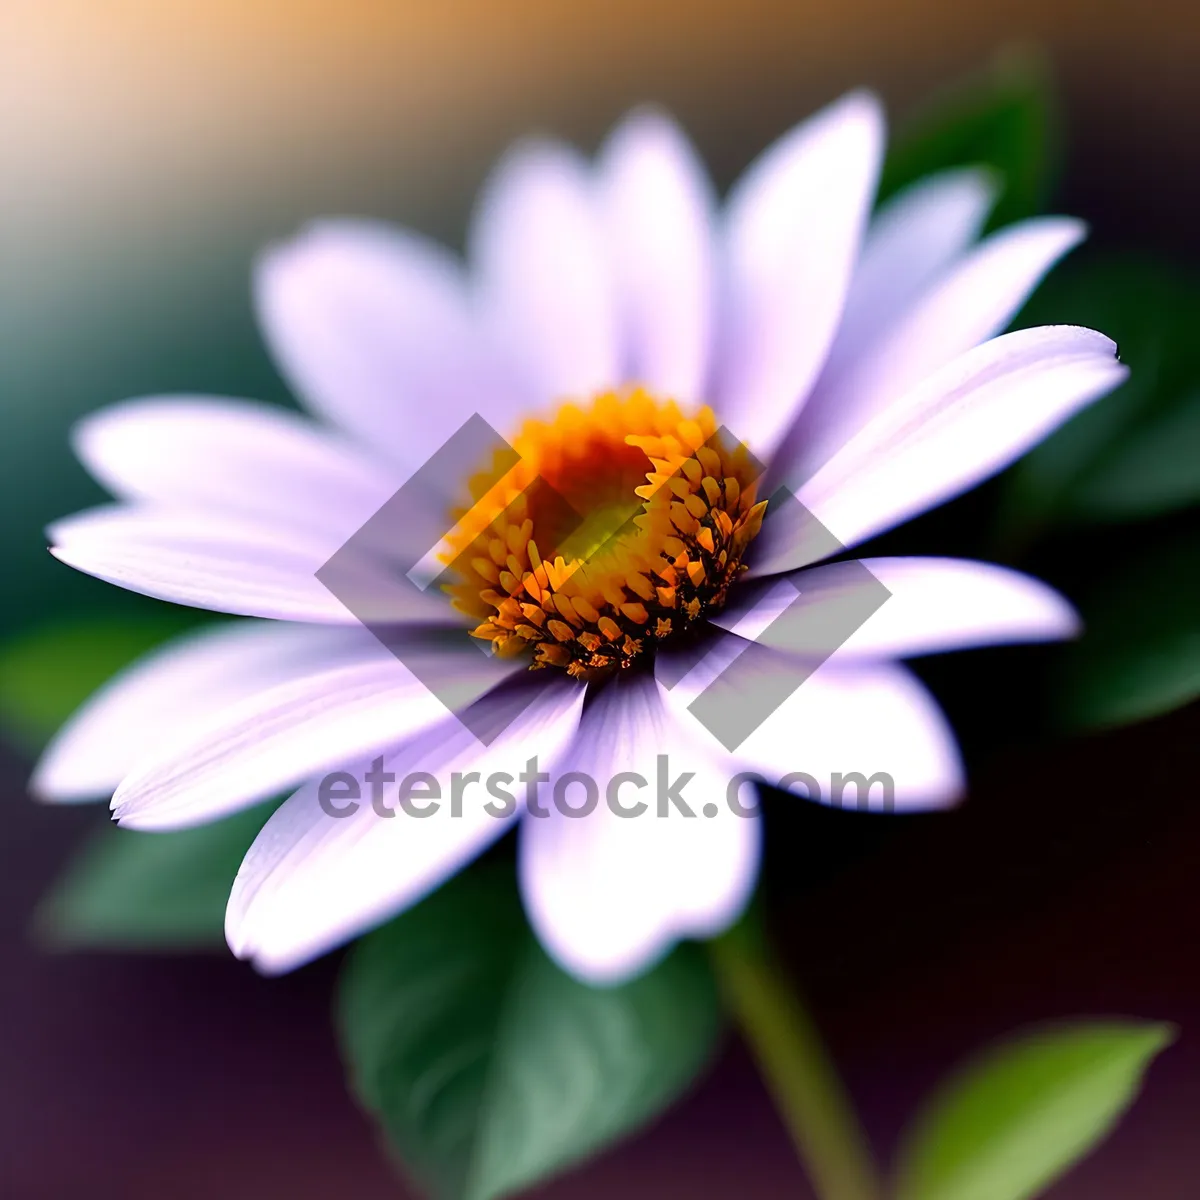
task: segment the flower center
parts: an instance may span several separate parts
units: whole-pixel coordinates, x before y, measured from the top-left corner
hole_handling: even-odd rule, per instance
[[[586,408],[564,403],[549,421],[528,419],[511,443],[520,460],[511,469],[498,453],[494,471],[471,481],[472,508],[458,513],[445,557],[456,580],[447,587],[456,608],[478,623],[472,635],[492,642],[498,655],[530,654],[532,667],[556,667],[585,680],[628,666],[666,640],[677,638],[725,601],[728,588],[742,569],[742,555],[760,528],[766,503],[754,500],[759,467],[746,449],[719,431],[708,407],[689,417],[675,404],[636,390],[598,395]]]

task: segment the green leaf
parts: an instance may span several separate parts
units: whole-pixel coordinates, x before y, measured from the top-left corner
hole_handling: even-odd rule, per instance
[[[361,941],[348,958],[339,987],[338,1024],[353,1087],[363,1105],[378,1118],[405,1165],[438,1195],[463,1200],[489,1200],[531,1186],[637,1128],[663,1109],[695,1078],[709,1058],[719,1026],[719,1005],[706,961],[695,946],[683,946],[653,970],[632,982],[604,990],[587,987],[555,966],[530,935],[508,870],[478,868],[459,876],[410,911]]]
[[[1125,520],[1159,515],[1200,499],[1200,473],[1196,469],[1200,431],[1200,347],[1194,333],[1200,321],[1200,283],[1161,264],[1106,258],[1068,260],[1045,282],[1021,316],[1019,325],[1076,324],[1095,328],[1114,338],[1131,373],[1127,383],[1087,408],[1023,458],[1008,475],[1002,518],[1012,529],[1033,530],[1057,522]]]
[[[993,1050],[951,1081],[918,1119],[902,1152],[896,1193],[898,1200],[1025,1200],[1040,1193],[1103,1139],[1135,1098],[1149,1063],[1174,1037],[1173,1031],[1165,1025],[1130,1022],[1085,1023],[1027,1034]]]
[[[1050,194],[1058,122],[1047,65],[1041,55],[1012,51],[998,57],[988,68],[937,96],[896,133],[880,180],[881,199],[928,175],[952,167],[980,165],[991,169],[1001,189],[990,224],[992,228],[1042,212]]]
[[[1200,502],[1200,389],[1112,446],[1101,465],[1081,480],[1071,500],[1074,511],[1092,520],[1118,520],[1151,518]]]
[[[108,825],[89,842],[43,902],[35,919],[38,933],[53,946],[64,948],[99,947],[110,949],[179,949],[222,945],[225,908],[233,881],[244,855],[275,805],[273,801],[195,829],[157,833],[128,831]]]
[[[0,724],[27,750],[37,750],[86,698],[116,672],[153,647],[194,625],[196,617],[165,608],[160,612],[134,619],[75,620],[41,627],[8,642],[0,650]]]
[[[1067,724],[1079,728],[1114,726],[1160,715],[1200,697],[1200,546],[1192,535],[1161,543],[1132,559],[1120,562],[1116,571],[1094,584],[1094,599],[1081,605],[1085,627],[1084,638],[1064,649],[1057,705]]]

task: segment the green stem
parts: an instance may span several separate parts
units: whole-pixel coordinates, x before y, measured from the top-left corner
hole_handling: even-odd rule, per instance
[[[754,1055],[779,1112],[804,1163],[820,1200],[878,1200],[880,1193],[868,1144],[811,1017],[783,976],[758,932],[745,921],[709,944],[711,956],[727,1000]]]

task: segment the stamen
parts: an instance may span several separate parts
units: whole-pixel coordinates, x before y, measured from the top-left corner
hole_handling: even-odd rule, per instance
[[[532,668],[556,667],[588,680],[629,666],[664,642],[684,636],[695,623],[724,604],[730,586],[741,572],[744,551],[760,528],[766,504],[756,501],[756,464],[742,445],[725,444],[709,408],[687,417],[674,402],[657,400],[641,389],[597,396],[588,408],[564,404],[550,421],[528,420],[513,441],[519,463],[494,485],[485,473],[472,480],[473,507],[454,514],[457,525],[443,557],[457,579],[447,586],[456,608],[472,619],[474,636],[491,642],[499,655],[529,654]]]

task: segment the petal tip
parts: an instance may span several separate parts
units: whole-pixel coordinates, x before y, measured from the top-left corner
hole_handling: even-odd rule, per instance
[[[68,803],[100,798],[100,790],[84,788],[65,764],[55,756],[51,747],[35,767],[26,784],[27,794],[38,803],[53,804]]]

